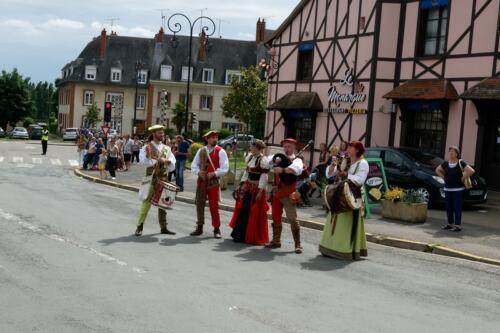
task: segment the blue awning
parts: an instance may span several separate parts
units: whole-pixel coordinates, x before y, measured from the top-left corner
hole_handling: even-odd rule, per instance
[[[449,0],[421,0],[420,3],[420,8],[423,9],[429,9],[439,7],[443,7],[448,6],[449,2]]]

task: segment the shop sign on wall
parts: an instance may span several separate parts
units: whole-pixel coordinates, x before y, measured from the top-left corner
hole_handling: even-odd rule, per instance
[[[331,86],[328,92],[328,101],[332,103],[332,107],[325,109],[326,112],[333,113],[367,114],[367,109],[354,107],[356,104],[365,102],[367,95],[364,91],[364,84],[354,81],[353,69],[349,67],[346,71],[343,78],[340,82],[342,87],[348,87],[350,91],[348,92],[339,92],[336,85]]]

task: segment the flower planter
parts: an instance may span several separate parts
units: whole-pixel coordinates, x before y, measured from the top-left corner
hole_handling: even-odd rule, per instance
[[[410,204],[406,203],[399,202],[395,202],[388,200],[381,200],[382,204],[382,217],[392,219],[408,222],[417,223],[422,223],[426,221],[427,215],[427,203]]]

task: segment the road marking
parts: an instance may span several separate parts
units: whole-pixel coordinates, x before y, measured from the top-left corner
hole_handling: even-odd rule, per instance
[[[35,166],[32,164],[23,163],[15,165],[19,168],[32,168]]]
[[[60,165],[58,166],[62,165],[61,161],[58,159],[50,159],[52,165]]]
[[[27,146],[23,147],[26,149],[33,150],[37,148],[33,146],[32,146]]]
[[[86,245],[77,242],[71,239],[55,234],[50,234],[46,233],[43,229],[35,225],[25,221],[18,217],[13,214],[3,211],[5,210],[0,209],[0,217],[10,222],[16,222],[22,227],[36,233],[61,243],[67,244],[74,247],[87,251],[107,261],[118,265],[122,267],[129,266],[126,262],[120,260],[108,254],[99,251]],[[138,267],[132,267],[132,271],[138,274],[143,274],[148,271]]]
[[[14,162],[12,163],[23,163],[24,161],[23,157],[13,157],[12,161]]]
[[[0,163],[4,161],[4,157],[2,155],[0,158]]]
[[[32,163],[37,164],[42,164],[42,158],[32,158]]]
[[[68,161],[70,165],[70,166],[74,167],[79,166],[79,162],[75,160],[68,160]]]

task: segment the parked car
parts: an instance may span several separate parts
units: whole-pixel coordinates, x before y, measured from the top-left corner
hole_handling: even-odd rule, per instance
[[[78,138],[78,134],[79,132],[78,128],[67,128],[63,130],[63,139],[64,141],[69,140],[75,140]]]
[[[238,148],[247,149],[250,145],[251,143],[255,141],[255,139],[253,135],[242,134],[238,134],[237,137],[233,135],[230,136],[219,141],[218,145],[224,148],[225,149],[231,149],[234,143],[236,142]]]
[[[5,132],[1,126],[0,128],[0,138],[6,137],[5,136]]]
[[[15,127],[13,131],[10,133],[10,137],[14,139],[29,139],[29,136],[27,131],[26,128],[22,127]]]
[[[377,157],[383,160],[388,183],[392,186],[415,189],[432,205],[444,203],[444,180],[435,174],[435,170],[437,166],[443,163],[443,159],[429,152],[413,148],[398,148],[385,147],[381,148],[367,148],[365,155],[367,157]],[[471,177],[473,187],[465,192],[464,203],[469,204],[479,204],[487,202],[487,186],[485,180],[476,174]]]
[[[31,127],[31,129],[29,132],[29,138],[32,140],[40,140],[42,135],[42,132],[43,128],[38,126],[34,127]]]

